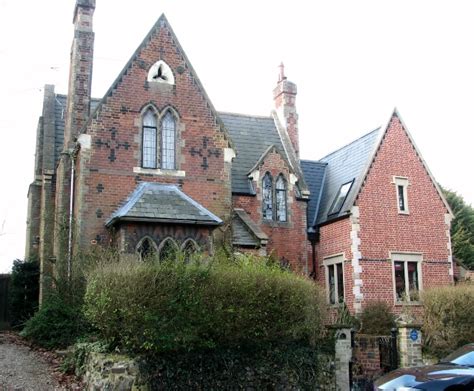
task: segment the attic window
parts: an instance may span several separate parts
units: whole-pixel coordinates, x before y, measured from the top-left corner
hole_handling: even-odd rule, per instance
[[[148,77],[147,78],[148,82],[155,82],[169,84],[174,85],[175,81],[173,73],[170,67],[164,61],[160,60],[154,64],[150,69],[148,73]]]
[[[352,181],[342,184],[334,200],[328,213],[328,215],[331,215],[338,214],[342,208],[343,205],[350,190],[354,180],[350,180]]]

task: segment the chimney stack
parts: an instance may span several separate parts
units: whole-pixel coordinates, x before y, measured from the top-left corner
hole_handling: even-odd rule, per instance
[[[74,27],[74,36],[71,50],[71,54],[68,95],[65,122],[64,149],[72,148],[72,144],[82,128],[90,114],[91,87],[92,81],[93,57],[94,38],[93,25],[93,16],[95,8],[95,0],[76,0],[73,19]]]
[[[297,89],[296,84],[287,80],[284,71],[284,66],[282,62],[279,67],[280,69],[277,86],[274,88],[273,93],[276,111],[281,122],[285,128],[291,141],[293,147],[297,158],[299,158],[299,144],[298,121],[298,117],[295,104]]]

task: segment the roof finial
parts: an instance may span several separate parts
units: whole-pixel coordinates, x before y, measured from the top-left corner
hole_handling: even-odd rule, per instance
[[[280,70],[279,76],[279,80],[278,81],[280,82],[287,79],[286,78],[286,77],[284,73],[284,65],[282,61],[279,66]]]

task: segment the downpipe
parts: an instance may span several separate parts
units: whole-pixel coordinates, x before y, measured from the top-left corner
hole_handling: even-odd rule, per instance
[[[67,280],[71,282],[72,268],[72,239],[73,217],[74,200],[75,182],[75,166],[76,158],[78,150],[77,145],[69,155],[71,160],[71,173],[69,201],[69,210],[68,233],[68,242],[67,265]]]

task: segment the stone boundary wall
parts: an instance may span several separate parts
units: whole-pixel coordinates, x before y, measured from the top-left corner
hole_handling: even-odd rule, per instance
[[[94,352],[90,352],[85,363],[85,371],[83,379],[87,391],[102,391],[106,390],[123,391],[149,391],[149,387],[140,381],[140,375],[138,363],[133,359],[123,355],[98,353]]]

